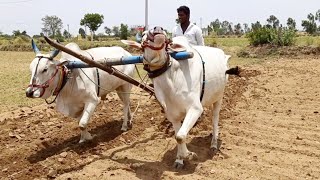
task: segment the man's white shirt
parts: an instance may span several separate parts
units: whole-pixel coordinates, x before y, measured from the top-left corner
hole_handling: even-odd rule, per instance
[[[202,35],[202,31],[199,27],[192,23],[190,23],[184,34],[180,25],[181,24],[176,25],[174,28],[172,32],[172,38],[175,37],[180,36],[184,36],[188,39],[189,43],[193,45],[197,45],[204,46],[204,40]]]

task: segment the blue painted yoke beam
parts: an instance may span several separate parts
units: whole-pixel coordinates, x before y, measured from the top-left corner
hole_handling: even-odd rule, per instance
[[[96,61],[104,65],[109,66],[119,65],[132,64],[142,63],[143,61],[143,57],[141,56],[127,56],[129,57],[113,58],[107,58],[99,60]],[[66,67],[71,69],[76,68],[89,68],[93,67],[87,64],[82,61],[78,60],[72,60],[67,62],[69,63],[65,65],[67,66]],[[175,53],[170,53],[170,56],[177,60],[185,60],[193,57],[193,53],[191,52],[173,52]]]

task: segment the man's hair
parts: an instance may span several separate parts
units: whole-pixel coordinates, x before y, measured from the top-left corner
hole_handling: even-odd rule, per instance
[[[178,14],[180,11],[184,12],[187,16],[190,16],[190,11],[189,7],[185,6],[180,6],[177,10]]]

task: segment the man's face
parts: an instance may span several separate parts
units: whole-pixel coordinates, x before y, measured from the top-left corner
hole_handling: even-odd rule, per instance
[[[179,11],[178,14],[178,18],[180,23],[182,24],[188,22],[189,18],[183,11]]]

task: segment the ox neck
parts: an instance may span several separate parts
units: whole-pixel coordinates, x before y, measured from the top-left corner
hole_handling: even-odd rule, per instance
[[[162,59],[164,59],[163,63],[160,64],[162,65],[155,65],[151,63],[144,63],[144,71],[145,69],[148,73],[148,76],[153,79],[154,78],[158,77],[159,76],[168,70],[171,66],[172,61],[170,56],[167,52],[166,54],[166,57]]]
[[[62,66],[60,67],[58,67],[59,75],[58,75],[59,77],[57,86],[54,91],[53,95],[56,96],[58,96],[61,91],[66,84],[68,78],[67,77],[67,71],[68,71],[66,67]]]

